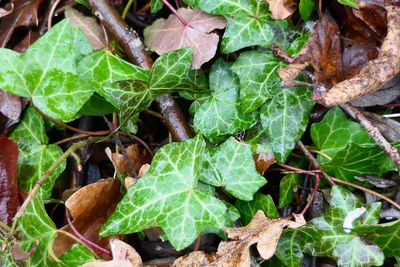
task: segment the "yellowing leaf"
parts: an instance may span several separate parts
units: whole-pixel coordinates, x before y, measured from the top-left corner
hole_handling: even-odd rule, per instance
[[[193,50],[193,58],[192,67],[196,69],[201,67],[202,64],[209,61],[215,55],[219,40],[218,35],[210,32],[216,29],[222,29],[226,27],[226,20],[220,16],[210,15],[200,11],[186,8],[182,8],[177,11],[189,25],[185,25],[174,15],[170,15],[168,19],[159,19],[144,31],[146,45],[157,53],[162,54],[185,47],[191,47]]]
[[[285,19],[291,15],[296,11],[295,6],[293,2],[289,0],[265,0],[267,1],[269,5],[269,10],[271,11],[273,19]]]

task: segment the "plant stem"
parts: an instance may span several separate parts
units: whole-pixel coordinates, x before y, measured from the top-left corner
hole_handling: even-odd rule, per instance
[[[362,112],[355,107],[349,103],[346,103],[339,106],[348,113],[351,117],[359,122],[366,130],[369,136],[375,141],[377,145],[385,151],[385,152],[395,164],[400,171],[400,155],[397,149],[390,144],[380,132],[378,128],[372,125],[372,124]]]
[[[113,132],[109,130],[101,131],[94,131],[96,132],[82,130],[71,126],[62,122],[59,121],[45,114],[41,111],[35,106],[34,106],[32,102],[31,103],[32,107],[34,108],[37,113],[38,113],[44,118],[58,125],[75,132],[78,133],[87,135],[92,136],[103,136],[108,135]]]
[[[72,234],[68,232],[61,229],[57,229],[56,232],[57,232],[66,236],[67,236],[76,242],[82,245],[88,249],[94,254],[96,258],[100,258],[94,250],[80,239]]]
[[[125,20],[127,14],[131,6],[134,2],[134,0],[129,0],[125,7],[121,16],[122,19]]]
[[[89,240],[82,235],[76,228],[73,224],[71,220],[69,212],[67,208],[66,209],[66,216],[68,224],[76,236],[84,243],[88,246],[94,249],[111,257],[112,257],[112,253],[108,250]]]
[[[52,6],[50,10],[48,18],[47,25],[48,30],[50,30],[52,25],[52,18],[56,9],[58,5],[61,1],[62,0],[56,0]]]
[[[69,156],[74,152],[79,149],[89,144],[100,140],[104,140],[106,138],[97,138],[94,137],[75,143],[64,152],[50,167],[44,174],[36,183],[33,188],[29,193],[22,205],[13,219],[13,223],[11,229],[13,233],[15,231],[18,220],[22,215],[25,211],[27,207],[35,196],[37,195],[42,184],[47,181],[50,176],[61,163]]]
[[[185,27],[189,27],[187,26],[191,27],[190,26],[185,20],[178,12],[168,1],[169,0],[162,0],[162,1],[167,8],[178,18],[183,25]]]
[[[79,134],[81,135],[77,135],[63,139],[54,143],[54,144],[59,145],[67,142],[74,141],[74,140],[84,138],[90,136],[86,134]]]
[[[6,224],[1,221],[0,222],[0,228],[4,229],[6,231],[11,233],[12,231],[11,227],[10,227]]]
[[[311,205],[315,197],[316,192],[317,192],[320,182],[320,175],[316,173],[315,176],[315,184],[312,192],[306,205],[303,210],[300,214],[303,215],[305,214]]]

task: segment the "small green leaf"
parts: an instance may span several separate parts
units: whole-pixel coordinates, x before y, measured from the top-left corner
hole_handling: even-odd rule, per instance
[[[276,57],[270,52],[249,51],[241,53],[239,57],[232,66],[231,69],[240,79],[240,111],[246,113],[251,112],[256,110],[269,99],[271,98],[281,90],[280,86],[281,80],[277,71],[282,65]]]
[[[162,227],[168,239],[177,250],[181,250],[191,244],[202,230],[211,226],[221,230],[226,221],[226,208],[225,204],[206,191],[199,189],[197,185],[202,167],[202,162],[206,144],[200,135],[185,142],[173,143],[163,146],[156,154],[152,161],[150,169],[136,184],[129,188],[127,193],[117,207],[114,213],[100,230],[101,236],[122,233],[129,233],[138,232],[151,227]]]
[[[48,266],[58,266],[60,263],[54,253],[52,246],[57,234],[55,225],[46,212],[42,199],[38,195],[31,200],[31,201],[23,214],[18,221],[17,228],[21,235],[20,247],[28,253],[37,241],[38,245],[32,257],[27,260],[27,266],[37,267]]]
[[[400,253],[400,219],[392,222],[376,225],[362,225],[354,228],[353,231],[368,240],[379,246],[383,251],[386,257],[392,257]]]
[[[200,180],[211,185],[224,188],[228,192],[239,199],[246,200],[253,200],[253,194],[261,187],[266,184],[265,178],[258,174],[255,165],[252,154],[251,147],[245,143],[240,143],[231,137],[221,145],[214,149],[210,149],[205,155],[204,165]]]
[[[235,204],[240,213],[241,217],[241,221],[242,225],[247,225],[251,220],[258,210],[263,211],[265,215],[269,218],[278,218],[279,214],[276,208],[272,198],[270,195],[264,195],[260,193],[255,193],[253,201],[245,201],[238,199]]]
[[[294,201],[295,194],[295,190],[301,183],[303,179],[303,175],[301,174],[295,173],[291,173],[286,175],[285,175],[280,182],[279,204],[279,208],[282,208],[290,204]]]
[[[311,99],[311,92],[305,88],[298,88],[293,88],[283,89],[275,95],[272,99],[267,101],[261,109],[260,117],[262,126],[265,130],[276,158],[280,162],[285,162],[287,158],[293,149],[297,141],[300,139],[304,132],[308,123],[310,113],[314,103]]]
[[[338,2],[346,6],[348,6],[352,7],[356,9],[359,9],[359,4],[358,6],[357,0],[338,0]]]
[[[266,47],[270,45],[273,39],[274,34],[269,24],[273,21],[268,11],[268,7],[266,1],[250,0],[222,0],[218,1],[212,0],[185,0],[186,3],[195,8],[211,14],[223,15],[227,18],[228,24],[227,29],[222,39],[221,48],[221,52],[227,54],[249,46],[258,45]]]
[[[76,243],[71,248],[61,255],[60,260],[68,267],[76,267],[80,266],[85,263],[88,262],[96,261],[96,259],[92,253],[87,248],[80,244]]]
[[[162,6],[163,8],[163,4],[162,0],[151,0],[151,12],[154,13],[160,10],[161,10]]]
[[[315,4],[314,0],[300,0],[299,7],[299,12],[301,16],[301,17],[304,21],[308,21],[310,18],[314,9]]]
[[[32,98],[33,104],[46,114],[59,120],[68,121],[75,119],[80,108],[83,106],[94,92],[86,86],[85,81],[79,79],[76,67],[78,61],[84,56],[91,52],[91,46],[81,31],[73,28],[67,19],[56,25],[42,37],[32,45],[29,48],[24,54],[19,54],[11,51],[4,48],[0,49],[0,56],[6,64],[1,64],[0,71],[0,87],[4,90],[20,96]]]
[[[56,145],[48,145],[48,139],[45,133],[44,121],[40,115],[30,106],[25,112],[24,116],[17,127],[10,136],[19,146],[20,154],[18,160],[18,178],[19,186],[30,192],[36,183],[44,174],[48,169],[64,152]],[[56,179],[64,170],[66,166],[66,161],[64,161],[52,172],[47,180],[41,187],[39,193],[42,198],[46,199],[50,196]]]
[[[246,114],[242,115],[238,110],[238,103],[239,83],[237,78],[233,72],[230,69],[231,64],[220,59],[215,63],[213,65],[209,77],[211,92],[210,96],[197,101],[197,106],[194,117],[194,128],[196,132],[205,135],[211,142],[215,143],[225,139],[227,135],[232,135],[241,131],[241,130],[249,128],[255,124],[256,120],[255,114]]]

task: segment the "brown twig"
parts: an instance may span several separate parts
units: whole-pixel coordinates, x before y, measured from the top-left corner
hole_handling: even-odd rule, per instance
[[[124,50],[128,58],[135,64],[145,69],[150,69],[153,63],[153,61],[147,53],[137,33],[129,28],[127,24],[123,21],[115,8],[106,0],[90,0],[89,2],[94,13],[122,47]],[[156,101],[161,111],[163,118],[163,122],[175,140],[184,140],[193,136],[193,133],[182,112],[172,97],[168,95],[164,95],[156,98]]]
[[[329,182],[330,185],[334,185],[335,183],[332,178],[332,177],[327,174],[326,172],[322,171],[319,163],[316,158],[312,155],[301,141],[299,141],[298,140],[297,145],[309,161],[314,169],[321,170],[321,173],[325,179]]]
[[[303,215],[305,214],[311,205],[314,200],[316,192],[317,192],[320,182],[320,174],[316,173],[315,174],[315,184],[308,201],[306,205],[300,214]]]
[[[48,18],[47,25],[47,29],[50,30],[52,25],[52,18],[54,14],[54,12],[56,9],[58,5],[61,1],[62,0],[56,0],[52,6],[51,7]]]
[[[377,145],[385,151],[385,152],[395,164],[400,171],[400,155],[397,149],[390,144],[380,132],[378,128],[372,125],[372,124],[364,114],[359,110],[355,107],[349,103],[346,103],[339,106],[348,113],[351,117],[359,122],[366,130],[369,136],[375,141]]]

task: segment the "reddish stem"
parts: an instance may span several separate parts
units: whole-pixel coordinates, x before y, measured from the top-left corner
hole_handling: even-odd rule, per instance
[[[167,6],[167,7],[181,22],[185,27],[190,26],[185,20],[171,4],[166,0],[162,0],[165,6]]]
[[[112,255],[110,251],[85,238],[76,228],[73,224],[71,220],[69,212],[67,208],[66,209],[66,216],[68,224],[69,225],[71,229],[78,238],[82,240],[81,241],[91,248],[96,250],[109,256],[112,257]]]
[[[315,184],[313,190],[309,199],[306,205],[303,210],[300,214],[302,215],[306,214],[305,213],[309,208],[315,197],[315,195],[318,189],[320,182],[320,175],[317,173],[315,173]]]

